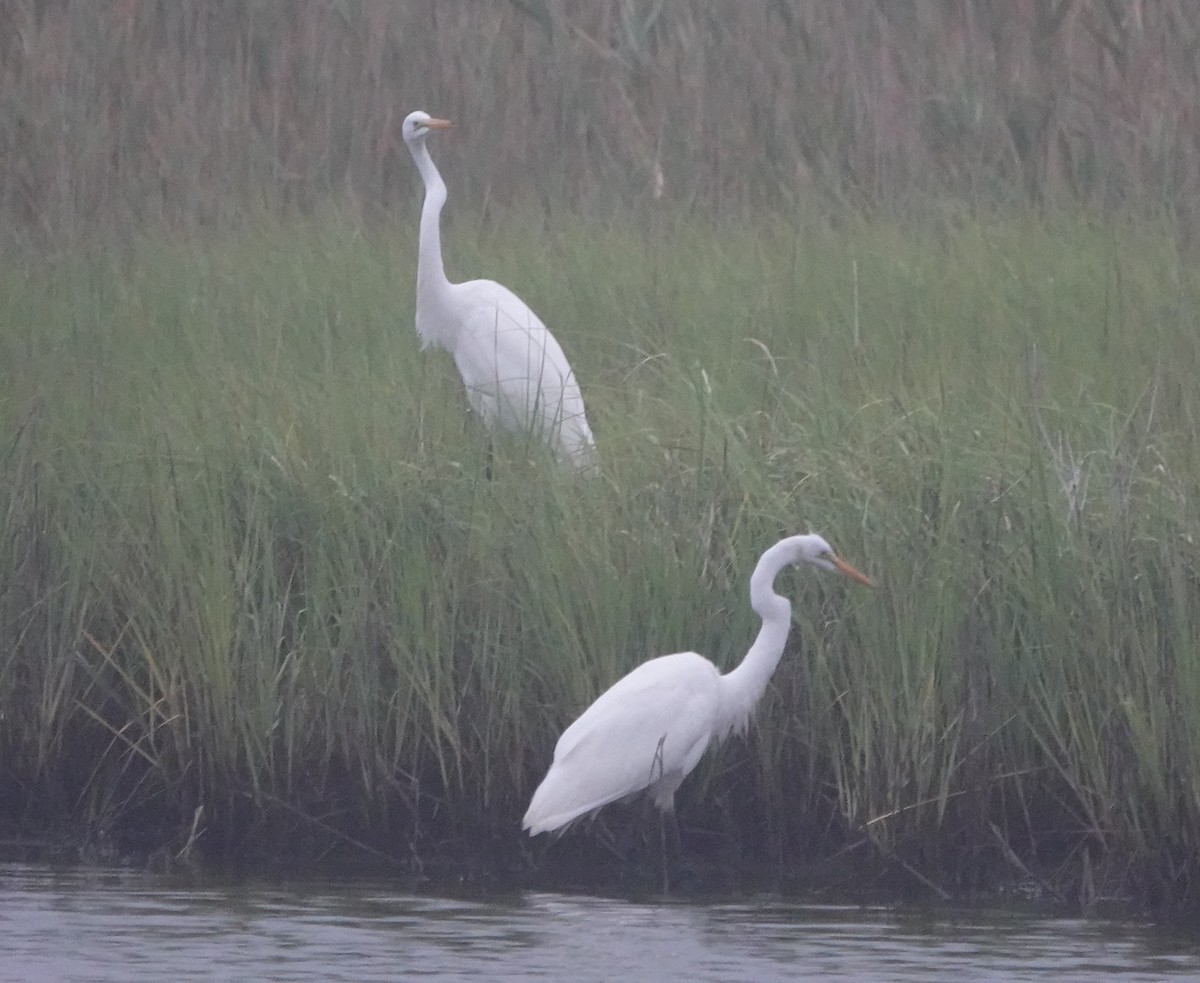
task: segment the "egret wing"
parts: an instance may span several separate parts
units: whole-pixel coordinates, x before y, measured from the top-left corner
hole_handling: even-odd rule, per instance
[[[560,345],[534,312],[512,292],[496,282],[479,280],[459,285],[464,310],[461,328],[454,350],[455,360],[476,409],[487,422],[518,433],[529,429],[553,435],[568,421],[582,420],[587,427],[582,398],[572,370]]]
[[[646,789],[657,788],[659,805],[669,801],[676,787],[702,756],[712,735],[717,710],[719,673],[711,663],[695,653],[679,653],[645,662],[606,691],[563,733],[556,746],[553,763],[533,797],[523,825],[533,832],[556,829],[605,804]]]

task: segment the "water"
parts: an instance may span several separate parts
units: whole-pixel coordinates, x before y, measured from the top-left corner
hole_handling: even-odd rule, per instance
[[[474,897],[412,894],[380,882],[195,880],[123,870],[48,867],[0,863],[0,981],[242,981],[505,980],[632,981],[645,980],[743,981],[983,981],[1200,980],[1200,935],[1172,934],[1140,922],[1062,918],[1010,910],[811,905],[762,896],[721,902],[639,901],[546,893],[519,893]]]

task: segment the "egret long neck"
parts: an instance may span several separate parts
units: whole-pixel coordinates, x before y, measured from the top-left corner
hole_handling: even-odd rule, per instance
[[[440,237],[440,215],[447,197],[447,188],[425,145],[422,141],[410,146],[412,156],[425,185],[425,195],[420,219],[417,282],[417,301],[420,306],[423,299],[442,290],[448,283],[444,269]]]
[[[724,713],[727,727],[740,730],[744,727],[755,704],[762,695],[783,654],[791,624],[791,603],[773,590],[774,580],[779,571],[790,562],[789,552],[782,542],[763,554],[751,577],[751,605],[762,619],[762,625],[754,642],[741,663],[724,676]]]

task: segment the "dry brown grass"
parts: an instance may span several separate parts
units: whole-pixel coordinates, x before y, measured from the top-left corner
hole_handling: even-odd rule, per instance
[[[440,0],[307,0],[301,3],[168,0],[9,0],[0,9],[0,213],[7,226],[60,242],[87,231],[162,219],[192,227],[232,221],[249,202],[308,209],[331,197],[368,213],[409,192],[413,175],[396,137],[400,118],[419,106],[462,122],[457,150],[443,155],[455,189],[496,201],[537,194],[545,203],[638,202],[658,195],[710,211],[785,202],[820,190],[869,202],[898,202],[916,193],[953,194],[975,201],[1071,198],[1102,206],[1135,198],[1189,217],[1198,193],[1200,7],[1185,0],[846,0],[836,3],[645,0],[527,0],[483,3]]]

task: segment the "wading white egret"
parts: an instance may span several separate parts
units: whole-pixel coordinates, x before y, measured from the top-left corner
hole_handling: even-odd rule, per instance
[[[772,587],[777,574],[786,566],[803,563],[827,571],[840,573],[866,586],[874,586],[869,578],[836,555],[825,538],[812,534],[785,538],[768,549],[760,558],[750,579],[750,604],[763,621],[756,639],[739,666],[723,675],[711,661],[692,651],[666,655],[644,662],[610,687],[559,737],[548,773],[535,791],[522,823],[530,835],[561,830],[578,818],[615,801],[644,790],[663,814],[673,811],[674,793],[714,740],[720,742],[732,732],[743,732],[783,653],[790,627],[792,605]]]
[[[447,198],[447,188],[425,144],[430,133],[454,125],[418,110],[406,116],[401,131],[426,188],[420,221],[415,323],[423,348],[434,346],[450,351],[462,377],[470,406],[489,428],[497,425],[515,433],[532,433],[549,444],[559,459],[585,472],[595,472],[598,459],[577,380],[558,342],[535,313],[509,289],[491,279],[451,283],[445,275],[440,238],[440,215]]]

